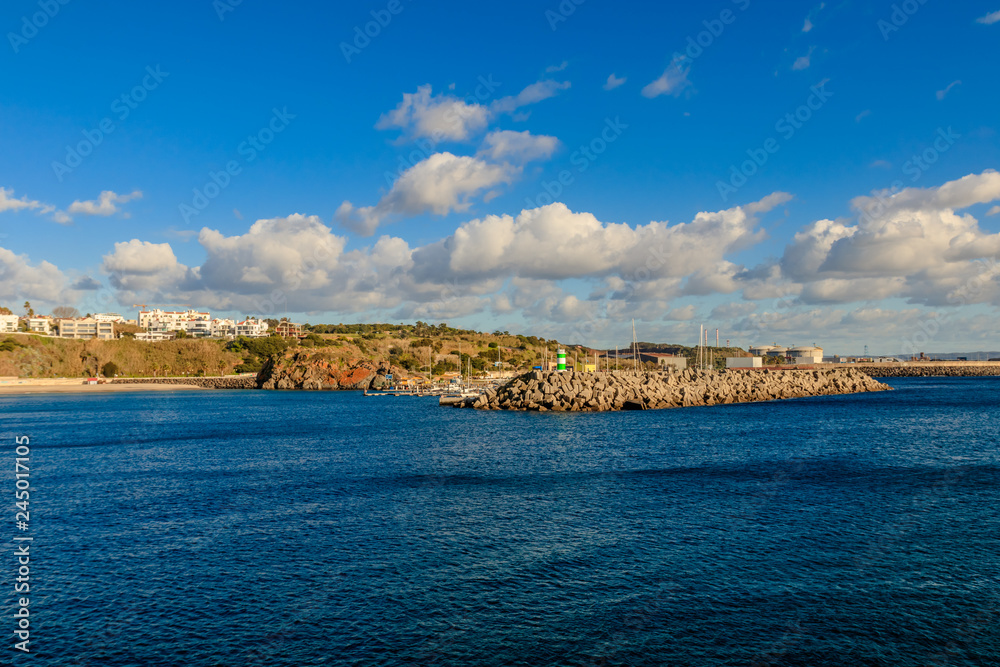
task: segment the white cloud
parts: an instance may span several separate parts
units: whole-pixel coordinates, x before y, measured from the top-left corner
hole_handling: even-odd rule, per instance
[[[1000,205],[995,205],[988,210],[986,214],[988,216],[993,216],[999,214],[1000,214]]]
[[[559,72],[566,69],[569,64],[565,59],[560,65],[549,66],[545,68],[546,73],[554,73]]]
[[[137,190],[129,194],[120,195],[110,190],[101,192],[97,200],[74,201],[68,208],[68,213],[102,216],[109,216],[120,211],[119,205],[142,197],[142,192]]]
[[[875,168],[879,168],[892,169],[892,163],[886,160],[879,159],[874,161],[868,166]]]
[[[987,25],[991,25],[1000,21],[1000,11],[996,11],[987,14],[983,16],[976,19],[977,24],[978,23]]]
[[[489,216],[462,224],[450,237],[414,252],[416,267],[441,278],[466,281],[503,276],[556,280],[616,275],[641,282],[653,278],[680,278],[700,271],[715,270],[724,256],[749,247],[763,238],[763,231],[757,229],[755,214],[765,212],[787,200],[787,195],[780,193],[755,204],[718,211],[698,213],[691,222],[670,225],[661,221],[633,227],[620,223],[603,223],[590,213],[574,212],[561,203],[521,211],[520,215]]]
[[[493,119],[500,114],[513,112],[521,107],[533,104],[549,98],[570,87],[570,83],[545,80],[527,86],[518,95],[499,98],[488,105],[484,103],[499,84],[490,77],[482,82],[471,102],[452,95],[444,94],[433,95],[431,84],[419,86],[416,93],[403,93],[403,99],[395,109],[382,115],[374,126],[378,129],[400,128],[410,139],[427,138],[434,143],[445,141],[469,141],[485,130]]]
[[[825,3],[821,3],[811,10],[804,21],[802,32],[805,33],[810,32],[814,27],[813,20],[818,13],[825,7]]]
[[[950,92],[952,88],[962,83],[961,80],[956,80],[952,82],[945,88],[936,92],[936,97],[939,102],[945,99],[946,95]]]
[[[560,82],[552,80],[542,80],[525,87],[518,95],[500,98],[491,105],[491,111],[496,114],[503,113],[510,113],[522,107],[537,103],[555,96],[560,91],[571,87],[570,81]]]
[[[798,71],[806,69],[811,65],[811,56],[815,50],[815,46],[811,46],[806,54],[796,59],[791,68],[793,70]]]
[[[627,81],[627,77],[623,77],[619,78],[613,73],[608,76],[608,77],[603,87],[606,91],[612,90],[622,85]]]
[[[963,209],[1000,199],[1000,173],[990,170],[926,189],[910,188],[895,194],[885,193],[855,198],[850,204],[859,217],[855,223],[844,220],[822,220],[812,223],[796,235],[779,262],[783,276],[803,284],[800,297],[804,302],[821,303],[877,300],[889,297],[902,297],[916,303],[944,305],[972,299],[966,289],[971,281],[979,280],[1000,255],[1000,234],[985,233],[971,215],[957,213]],[[977,302],[1000,303],[999,285],[979,290],[973,299]],[[992,262],[984,270],[983,261]]]
[[[855,118],[855,123],[860,123],[863,119],[871,114],[871,109],[866,109],[858,114]]]
[[[0,187],[0,212],[26,210],[34,210],[46,208],[46,205],[36,200],[28,200],[26,196],[19,199],[13,198],[14,190]]]
[[[0,302],[9,307],[19,306],[21,301],[28,300],[36,304],[40,302],[57,303],[67,298],[66,286],[67,278],[55,265],[45,261],[32,265],[26,255],[17,255],[11,250],[0,247]],[[0,205],[4,199],[2,189],[0,189]],[[35,207],[19,207],[23,208],[37,208]]]
[[[478,103],[467,103],[461,99],[450,95],[433,95],[430,83],[419,87],[416,93],[404,93],[402,102],[393,110],[381,116],[376,124],[377,129],[399,128],[410,133],[414,137],[427,137],[436,142],[444,140],[465,141],[486,128],[489,121],[489,109]]]
[[[520,164],[535,160],[549,159],[561,144],[556,137],[544,135],[533,135],[526,131],[499,130],[490,133],[485,137],[483,145],[478,153],[495,161],[509,161]]]
[[[665,94],[677,95],[690,84],[688,77],[690,70],[690,64],[682,55],[673,60],[660,77],[646,85],[641,92],[644,97],[653,98]]]
[[[187,267],[179,263],[168,243],[157,244],[133,239],[126,242],[115,243],[113,252],[103,257],[102,270],[111,275],[111,282],[114,287],[128,291],[148,290],[155,291],[171,289],[181,282],[187,273]]]
[[[520,173],[520,168],[505,164],[493,164],[477,158],[443,152],[434,154],[405,171],[395,183],[390,191],[374,206],[356,208],[347,200],[337,210],[336,217],[339,222],[356,232],[365,235],[371,235],[383,221],[392,216],[403,215],[415,215],[428,212],[444,216],[453,211],[466,211],[471,205],[470,197],[498,185],[512,182]]]

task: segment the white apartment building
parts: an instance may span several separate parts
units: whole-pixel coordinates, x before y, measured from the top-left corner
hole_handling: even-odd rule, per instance
[[[122,315],[115,313],[99,313],[92,316],[97,322],[104,322],[125,323],[126,319]]]
[[[167,340],[171,340],[175,337],[173,332],[142,332],[134,334],[134,339],[138,341],[151,342],[159,342]]]
[[[52,318],[45,316],[39,317],[30,317],[28,320],[28,327],[30,332],[46,335],[52,335]]]
[[[89,318],[78,318],[57,320],[57,325],[59,332],[59,336],[64,338],[87,339],[91,339],[95,338],[109,340],[114,338],[114,322],[100,322],[91,317]]]
[[[210,313],[192,310],[184,311],[166,311],[159,309],[154,309],[147,311],[140,311],[138,317],[138,325],[150,332],[185,331],[193,336],[206,336],[211,335],[211,320]]]
[[[211,336],[218,338],[232,338],[237,336],[256,337],[261,337],[267,335],[268,326],[266,322],[253,318],[249,318],[243,321],[235,321],[231,319],[215,319],[211,321]]]
[[[237,322],[235,331],[236,336],[257,337],[261,337],[267,335],[268,325],[266,322],[253,318],[249,318],[241,322]]]
[[[8,333],[17,332],[20,318],[16,315],[10,314],[11,315],[3,314],[0,317],[0,333]]]
[[[235,336],[236,322],[231,319],[213,319],[211,322],[211,336],[214,338],[227,338]]]

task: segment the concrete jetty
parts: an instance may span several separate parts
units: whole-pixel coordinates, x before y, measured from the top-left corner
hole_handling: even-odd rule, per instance
[[[486,410],[580,411],[639,410],[754,402],[823,395],[831,395],[890,390],[888,386],[855,369],[766,371],[756,370],[732,370],[713,371],[689,369],[681,372],[609,372],[585,373],[546,371],[534,371],[518,376],[494,391],[456,403],[451,407],[467,407]]]

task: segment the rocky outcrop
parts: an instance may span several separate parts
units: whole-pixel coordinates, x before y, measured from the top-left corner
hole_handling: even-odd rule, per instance
[[[855,365],[854,368],[873,377],[969,377],[992,376],[1000,375],[1000,364],[988,365],[932,365],[923,365],[887,366],[869,365]]]
[[[249,376],[216,377],[152,378],[116,378],[110,382],[113,384],[157,384],[190,385],[216,389],[257,389],[257,383],[256,376]]]
[[[646,373],[600,373],[548,372],[536,371],[519,376],[494,391],[464,401],[454,406],[482,409],[552,411],[595,411],[652,409],[752,402],[791,398],[887,390],[891,388],[854,369],[783,371],[698,371],[690,369],[679,373],[662,372]]]
[[[400,378],[403,374],[400,369],[381,363],[364,360],[355,362],[346,367],[322,351],[297,351],[267,360],[255,379],[258,387],[265,389],[345,390],[361,390],[381,388],[387,384],[386,375],[392,374],[394,378]]]

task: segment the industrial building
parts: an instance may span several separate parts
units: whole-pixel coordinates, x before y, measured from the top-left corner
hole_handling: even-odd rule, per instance
[[[754,356],[750,357],[726,357],[726,368],[762,368],[763,364],[763,359],[759,356]]]
[[[749,349],[750,354],[755,357],[784,357],[788,363],[801,364],[812,364],[823,363],[823,348],[814,346],[801,346],[788,348],[774,344],[769,345],[751,346]]]

